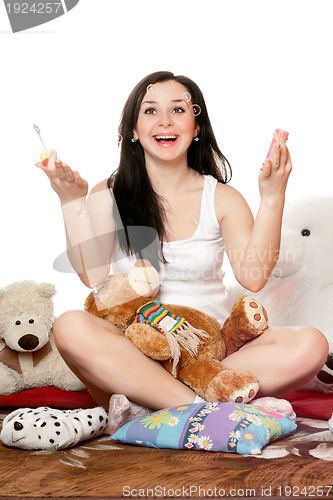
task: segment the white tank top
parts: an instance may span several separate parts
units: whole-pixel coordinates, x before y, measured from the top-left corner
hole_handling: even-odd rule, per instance
[[[204,182],[199,223],[195,232],[192,237],[186,239],[163,243],[163,255],[167,262],[161,264],[160,277],[161,283],[157,299],[166,304],[171,303],[192,307],[202,311],[216,318],[222,326],[229,314],[227,295],[223,281],[224,273],[222,266],[225,250],[220,227],[215,213],[214,198],[217,181],[213,176],[204,176]],[[136,260],[136,256],[127,257],[117,244],[113,255],[112,272],[128,272]]]

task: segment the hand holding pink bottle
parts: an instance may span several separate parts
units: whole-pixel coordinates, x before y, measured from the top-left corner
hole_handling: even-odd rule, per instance
[[[273,139],[270,146],[267,156],[267,158],[271,159],[272,157],[274,145],[277,144],[273,136]],[[290,132],[280,129],[279,129],[278,128],[274,131],[279,134],[280,133],[284,133],[286,141],[287,139],[288,141],[289,133]]]
[[[274,137],[273,138],[270,147],[266,156],[266,160],[271,160],[273,154],[273,150],[276,143],[276,141]],[[285,139],[288,140],[289,134],[289,132],[285,130],[277,128],[275,131],[275,133],[279,134],[280,133],[284,133]],[[263,170],[265,162],[263,165],[261,169],[261,171]]]

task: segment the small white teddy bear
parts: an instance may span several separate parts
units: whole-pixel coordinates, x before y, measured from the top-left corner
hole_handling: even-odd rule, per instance
[[[53,297],[55,293],[54,284],[44,283],[39,284],[34,281],[26,280],[27,281],[16,282],[0,290],[0,395],[9,395],[26,389],[51,386],[55,386],[61,389],[76,391],[83,391],[85,387],[64,362],[55,345],[52,332],[52,328],[54,320],[54,312]]]
[[[5,445],[22,449],[31,450],[58,450],[74,446],[81,441],[90,439],[103,434],[107,426],[108,420],[107,413],[102,407],[98,407],[90,409],[66,410],[59,410],[46,407],[40,407],[35,409],[29,408],[21,408],[10,413],[4,420],[0,438]]]

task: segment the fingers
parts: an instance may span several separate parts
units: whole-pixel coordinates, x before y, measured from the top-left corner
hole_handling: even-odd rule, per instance
[[[72,169],[71,169],[67,163],[63,163],[60,159],[57,159],[55,163],[57,176],[59,180],[64,181],[71,182],[69,183],[74,182],[74,177]]]
[[[63,162],[59,159],[57,159],[55,163],[56,171],[56,172],[58,179],[64,182],[72,183],[75,182],[75,178],[73,170],[72,170],[68,164]]]
[[[275,139],[280,145],[280,164],[282,165],[286,165],[288,158],[289,154],[288,149],[286,145],[286,141],[287,139],[284,132],[282,131],[278,134],[275,133]]]
[[[79,173],[75,170],[73,170],[74,182],[80,187],[88,186],[88,184],[86,180],[81,177]]]
[[[34,165],[44,171],[49,178],[50,180],[53,176],[54,178],[55,168],[55,163],[57,156],[56,150],[55,152],[53,149],[49,156],[47,164],[45,166],[42,162],[38,162]]]
[[[72,170],[67,163],[64,163],[64,169],[66,180],[69,182],[74,182],[74,175]]]
[[[274,132],[273,134],[275,141],[281,144],[282,143],[286,143],[286,139],[287,140],[284,132],[283,131],[279,132],[280,133]]]
[[[57,152],[54,150],[52,150],[49,156],[47,165],[46,170],[47,173],[51,174],[55,172],[55,164],[57,160]]]
[[[272,164],[269,158],[266,158],[266,159],[261,169],[262,175],[266,177],[269,177],[271,173],[272,165]]]
[[[55,162],[55,170],[57,178],[61,180],[65,180],[66,177],[63,164],[61,160],[59,159],[58,158]]]
[[[272,163],[272,167],[273,169],[277,169],[280,167],[281,151],[281,145],[278,143],[277,142],[274,146],[273,151],[271,163]]]
[[[51,182],[56,182],[60,181],[63,183],[74,183],[80,186],[80,187],[84,187],[87,183],[80,175],[77,171],[72,170],[70,166],[57,157],[57,152],[54,150],[51,151],[48,161],[48,165],[43,165],[43,162],[38,162],[34,165],[43,170],[47,174]]]
[[[74,170],[72,170],[68,164],[64,163],[59,160],[59,163],[57,167],[59,178],[62,182],[68,185],[69,184],[73,184],[75,183],[78,187],[83,188],[87,188],[88,184],[86,180],[83,179],[80,175],[78,171]]]
[[[284,168],[287,171],[291,169],[291,161],[288,148],[287,148],[286,144],[286,140],[287,140],[283,132],[280,134],[280,138],[281,142],[280,141],[281,148],[280,159],[280,163]]]
[[[36,166],[42,170],[48,175],[54,171],[55,169],[55,163],[57,156],[57,152],[54,150],[52,150],[49,156],[47,165],[43,165],[43,163],[42,162],[38,162],[34,165]]]
[[[262,194],[267,191],[267,186],[269,185],[275,190],[282,186],[284,190],[292,169],[292,165],[288,149],[286,145],[286,138],[284,132],[273,133],[276,144],[274,146],[271,159],[267,158],[261,170],[261,174],[259,176],[259,183]]]
[[[41,162],[38,162],[34,165],[36,166],[44,171],[46,171],[47,167],[42,164]]]
[[[41,162],[37,162],[35,165],[44,171],[48,177],[52,188],[57,194],[59,197],[62,205],[77,199],[86,197],[88,192],[88,182],[80,176],[80,174],[76,171],[72,170],[70,166],[57,157],[57,153],[53,150],[50,155],[48,161],[48,165],[44,166]]]
[[[290,161],[289,151],[286,145],[286,137],[283,131],[278,133],[276,131],[273,135],[276,143],[273,149],[271,160],[267,158],[265,162],[261,171],[263,171],[264,175],[270,175],[271,171],[276,171],[281,168],[284,170]]]

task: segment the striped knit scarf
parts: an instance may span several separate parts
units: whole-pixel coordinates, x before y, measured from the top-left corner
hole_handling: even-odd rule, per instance
[[[177,366],[180,358],[182,346],[192,356],[197,356],[198,346],[204,342],[202,341],[210,336],[202,330],[194,328],[185,318],[182,318],[165,309],[159,301],[154,300],[148,302],[142,306],[136,311],[136,315],[133,323],[140,323],[147,324],[159,331],[168,340],[171,351],[171,358],[173,361],[172,375],[176,377],[177,373]]]

